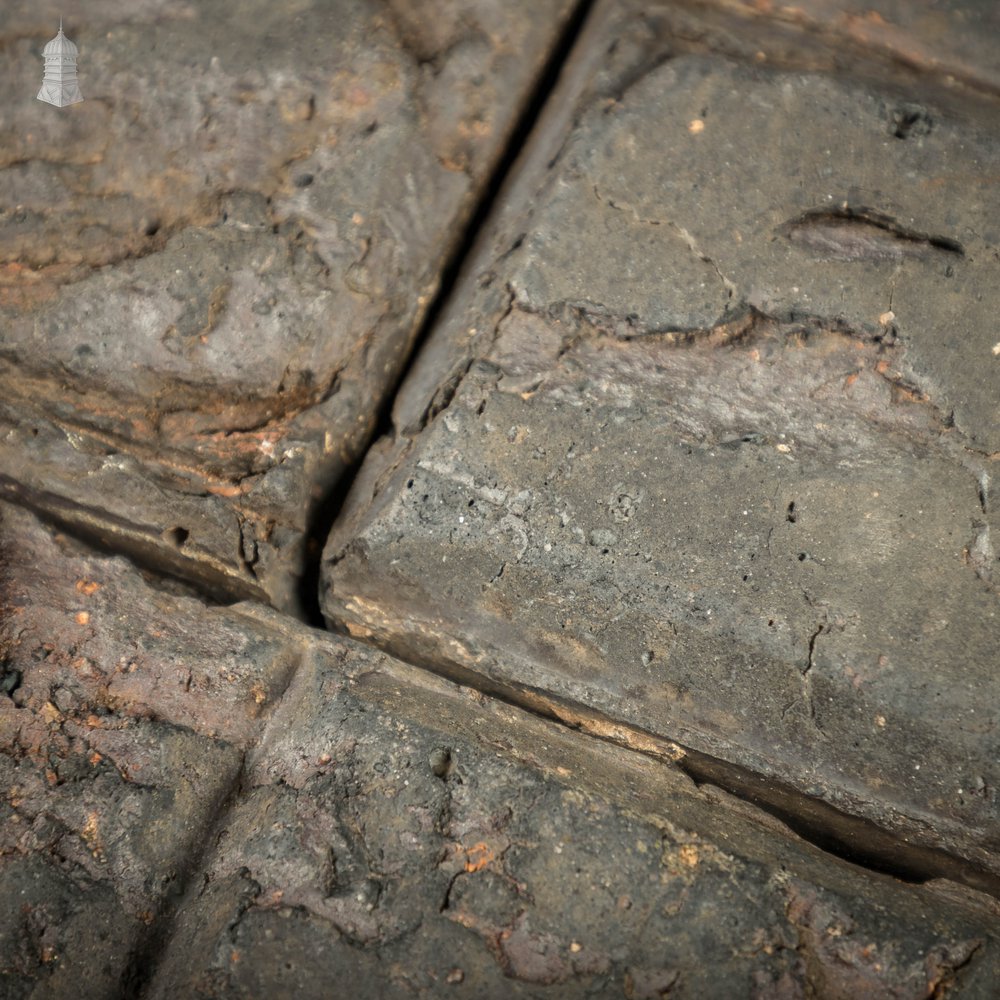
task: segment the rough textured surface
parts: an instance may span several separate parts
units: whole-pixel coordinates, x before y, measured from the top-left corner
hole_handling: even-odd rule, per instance
[[[357,455],[371,433],[382,398],[394,383],[447,260],[569,6],[454,2],[445,13],[420,3],[346,0],[337,4],[146,4],[120,19],[118,9],[89,9],[86,23],[66,25],[79,47],[84,103],[63,115],[34,101],[39,46],[59,19],[56,5],[15,3],[0,27],[11,69],[4,81],[5,116],[0,126],[0,386],[4,395],[0,470],[35,490],[36,506],[52,507],[51,493],[78,506],[77,519],[103,508],[105,531],[128,546],[136,534],[170,560],[188,560],[191,576],[211,575],[245,597],[256,586],[283,607],[294,603],[294,580],[313,506]]]
[[[353,644],[331,643],[300,671],[248,767],[244,797],[227,818],[201,881],[185,908],[149,996],[239,997],[275,993],[318,998],[345,976],[358,996],[583,997],[925,997],[955,988],[966,996],[989,996],[998,968],[992,918],[964,913],[924,890],[862,875],[770,830],[771,843],[761,843],[760,827],[693,788],[670,767],[628,752],[610,756],[600,744],[415,671]],[[686,826],[698,816],[700,833]]]
[[[438,669],[546,701],[548,710],[570,718],[579,707],[769,777],[998,873],[996,638],[998,615],[993,455],[1000,440],[1000,364],[993,350],[1000,261],[987,220],[996,215],[996,132],[927,105],[925,126],[897,137],[892,95],[818,75],[748,67],[715,57],[682,55],[635,75],[615,64],[577,86],[584,96],[554,157],[521,181],[513,205],[488,238],[465,295],[403,391],[395,416],[402,435],[374,450],[356,488],[351,512],[327,548],[325,610],[332,624]],[[623,47],[649,26],[638,18],[609,32]]]
[[[3,600],[0,756],[4,793],[0,830],[0,990],[5,998],[326,995],[335,978],[360,983],[358,996],[657,996],[926,997],[946,989],[986,998],[1000,972],[1000,923],[993,905],[954,885],[908,886],[826,856],[765,816],[710,787],[698,788],[664,757],[619,750],[348,641],[323,635],[250,603],[223,610],[146,581],[122,559],[91,554],[14,508],[2,508]]]
[[[196,600],[153,589],[123,560],[90,556],[15,508],[0,509],[2,621],[0,625],[0,967],[0,992],[5,998],[118,996],[130,956],[141,944],[165,902],[175,896],[200,849],[202,833],[236,780],[244,748],[252,741],[296,663],[294,648],[259,629],[254,633],[236,613],[209,610]]]
[[[903,341],[902,366],[908,378],[960,429],[972,447],[1000,451],[1000,365],[994,361],[1000,234],[992,228],[1000,206],[991,166],[999,153],[996,133],[919,106],[902,106],[885,95],[814,75],[761,72],[711,58],[677,58],[635,82],[616,104],[592,109],[564,149],[558,181],[551,183],[545,211],[530,226],[524,249],[505,273],[519,306],[551,313],[568,306],[628,337],[662,331],[702,331],[754,311],[781,319],[817,317],[870,337],[888,331]],[[922,115],[904,137],[897,136],[902,114]]]
[[[525,0],[282,0],[272,3],[94,0],[84,13],[14,0],[0,15],[0,308],[0,500],[0,588],[0,995],[6,999],[305,996],[758,999],[995,997],[1000,976],[997,637],[1000,415],[997,6],[985,0],[635,1],[533,5]],[[41,49],[62,13],[79,48],[84,103],[60,111],[36,101]],[[392,430],[369,451],[343,511],[336,483],[364,447],[420,329],[430,333],[392,404]],[[323,600],[335,637],[287,613],[314,607],[319,538],[339,513],[326,555]],[[457,270],[469,220],[487,218]]]
[[[1000,93],[1000,51],[995,43],[1000,29],[1000,12],[992,0],[919,0],[866,0],[864,4],[846,3],[842,0],[802,0],[786,5],[767,0],[692,0],[688,5],[710,15],[714,8],[745,19],[739,27],[729,26],[734,35],[747,26],[746,21],[764,21],[772,36],[780,32],[779,23],[804,31],[812,47],[825,43],[834,45],[842,52],[853,45],[869,55],[879,55],[923,76],[938,76],[949,86],[995,94]]]

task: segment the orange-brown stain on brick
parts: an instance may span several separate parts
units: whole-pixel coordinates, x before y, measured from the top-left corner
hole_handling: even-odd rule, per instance
[[[465,871],[470,873],[479,871],[491,862],[495,860],[495,854],[487,844],[483,842],[479,842],[466,849]]]

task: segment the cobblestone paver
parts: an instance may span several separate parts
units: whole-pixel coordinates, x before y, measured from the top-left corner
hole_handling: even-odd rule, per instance
[[[202,836],[237,780],[244,750],[255,740],[271,703],[279,697],[296,664],[295,650],[265,629],[253,629],[235,612],[206,608],[199,600],[154,589],[122,558],[100,558],[49,532],[28,513],[2,507],[2,694],[0,698],[0,942],[0,995],[7,997],[115,996],[164,905],[178,893],[200,851]]]
[[[121,559],[88,554],[22,512],[4,508],[3,536],[8,562],[0,761],[5,773],[5,814],[0,828],[4,997],[115,996],[121,989],[149,996],[322,996],[341,978],[360,996],[539,996],[629,996],[818,995],[923,997],[960,977],[968,995],[986,997],[1000,972],[1000,925],[988,907],[950,889],[908,886],[831,859],[763,816],[698,787],[670,763],[627,750],[610,755],[602,744],[349,641],[328,637],[249,604],[223,610],[153,587]]]
[[[753,820],[721,810],[677,772],[629,752],[609,760],[603,749],[523,713],[415,671],[353,643],[329,643],[300,671],[246,771],[243,801],[225,821],[196,899],[186,909],[151,996],[323,995],[324,984],[349,976],[358,996],[585,997],[836,996],[923,997],[953,981],[957,967],[981,952],[975,972],[963,982],[970,995],[990,995],[1000,953],[984,924],[925,891],[867,878],[777,833],[767,844]]]

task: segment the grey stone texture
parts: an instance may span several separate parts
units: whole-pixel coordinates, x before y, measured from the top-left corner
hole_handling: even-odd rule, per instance
[[[5,6],[4,119],[0,136],[0,301],[3,440],[0,471],[31,492],[34,505],[86,526],[96,519],[102,533],[141,556],[150,550],[215,589],[294,606],[296,578],[315,505],[358,456],[374,427],[381,401],[394,385],[449,258],[569,7],[568,3],[418,2],[169,3],[87,9],[87,20],[71,26],[88,100],[64,114],[34,101],[40,63],[33,35],[48,37],[59,17],[57,4],[17,2]]]
[[[856,868],[805,843],[772,818],[710,786],[698,787],[662,753],[619,749],[348,640],[327,636],[253,603],[218,609],[142,574],[119,557],[97,556],[15,508],[3,507],[1,527],[4,554],[0,766],[4,772],[0,848],[0,989],[4,997],[327,996],[338,982],[357,996],[564,996],[924,997],[947,991],[988,998],[1000,972],[1000,914],[991,899],[944,880],[916,886]]]
[[[996,134],[963,121],[937,120],[928,108],[928,131],[895,136],[903,109],[888,96],[816,75],[759,72],[710,57],[677,58],[633,83],[613,108],[596,107],[569,140],[543,213],[530,226],[523,251],[505,274],[519,307],[548,312],[567,306],[624,338],[657,333],[684,333],[714,328],[752,312],[783,320],[822,319],[871,338],[887,332],[903,339],[902,368],[908,380],[956,425],[971,445],[992,453],[1000,449],[1000,368],[995,359],[999,232],[992,230],[1000,204],[990,177],[997,154]]]
[[[243,756],[296,665],[296,648],[262,628],[250,629],[236,612],[207,608],[200,600],[152,587],[124,559],[98,557],[43,526],[29,514],[4,504],[0,513],[3,566],[0,640],[0,994],[6,998],[120,996],[130,958],[139,953],[163,906],[175,897],[201,850],[201,836],[237,780]]]
[[[372,450],[326,553],[324,609],[330,624],[443,672],[527,701],[575,724],[621,728],[620,739],[660,737],[694,752],[694,763],[772,781],[970,863],[969,880],[994,884],[1000,870],[998,810],[997,507],[991,492],[1000,430],[1000,365],[995,318],[1000,307],[994,170],[1000,150],[995,108],[979,103],[961,118],[951,111],[951,91],[927,89],[917,124],[900,132],[899,79],[885,66],[868,67],[882,85],[694,52],[670,36],[651,45],[650,13],[615,8],[588,41],[596,57],[579,59],[540,138],[543,153],[525,161],[454,302],[396,401],[396,434]]]
[[[809,1000],[995,998],[1000,980],[1000,725],[997,458],[1000,454],[999,12],[989,0],[599,1],[458,0],[94,1],[77,11],[11,0],[0,20],[0,648],[0,998],[440,997]],[[37,102],[41,50],[64,14],[86,101],[62,110]],[[319,571],[327,631],[305,624]]]
[[[226,818],[147,996],[156,997],[326,996],[337,982],[354,996],[375,998],[437,996],[502,997],[924,997],[956,988],[967,996],[989,996],[999,970],[994,916],[964,910],[933,890],[861,874],[696,788],[674,768],[631,751],[609,755],[601,744],[351,643],[330,640],[300,669],[248,765],[241,799]]]
[[[773,36],[778,23],[785,23],[808,39],[807,47],[831,45],[843,55],[857,49],[869,56],[880,56],[907,71],[942,77],[949,87],[995,95],[1000,92],[1000,50],[995,43],[1000,29],[1000,11],[991,0],[934,0],[930,2],[910,2],[906,0],[868,0],[863,4],[851,4],[838,0],[801,0],[790,6],[767,0],[695,0],[687,5],[710,17],[713,9],[725,10],[725,16],[740,19],[728,25],[733,35],[746,31],[754,20]]]

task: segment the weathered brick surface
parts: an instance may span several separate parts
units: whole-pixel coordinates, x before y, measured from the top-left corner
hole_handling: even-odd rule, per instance
[[[7,44],[0,149],[0,322],[3,327],[0,471],[35,490],[34,503],[48,508],[67,501],[75,524],[106,510],[103,531],[131,549],[150,548],[220,587],[290,605],[312,506],[355,458],[371,432],[381,400],[394,383],[444,267],[570,5],[453,2],[443,11],[417,2],[346,2],[335,4],[146,4],[122,18],[117,8],[87,9],[88,21],[66,26],[79,48],[84,103],[60,110],[36,102],[41,46],[59,21],[56,5],[15,3],[0,31]]]
[[[695,787],[667,763],[620,751],[424,674],[353,643],[321,642],[295,679],[248,768],[244,796],[227,818],[197,889],[185,904],[150,997],[327,996],[333,983],[350,982],[350,994],[365,997],[459,996],[482,997],[926,997],[947,990],[965,996],[989,996],[999,967],[994,917],[958,907],[929,891],[859,872],[747,817]]]
[[[251,604],[219,609],[144,579],[122,559],[91,554],[12,507],[3,508],[3,695],[0,699],[0,756],[4,793],[0,838],[0,973],[4,997],[206,996],[325,995],[339,978],[363,996],[656,996],[669,988],[675,996],[923,996],[946,985],[984,997],[1000,972],[1000,927],[989,906],[954,886],[923,889],[857,870],[799,841],[779,825],[711,790],[696,788],[669,760],[621,750],[434,677],[349,641],[328,637]]]
[[[804,49],[829,45],[841,51],[841,58],[854,47],[869,56],[880,56],[897,64],[900,68],[924,76],[940,76],[949,86],[992,94],[1000,93],[1000,50],[996,45],[1000,24],[1000,12],[992,0],[942,0],[938,2],[911,2],[907,0],[868,0],[863,4],[846,3],[842,0],[801,0],[793,5],[785,5],[766,0],[694,0],[688,5],[710,16],[713,8],[721,9],[726,16],[741,19],[729,28],[734,36],[747,27],[763,32],[765,38],[779,36],[784,25],[798,33]]]
[[[403,0],[90,3],[81,21],[49,4],[14,1],[0,15],[0,337],[0,495],[22,508],[0,506],[0,995],[20,998],[350,996],[879,998],[994,997],[1000,976],[998,764],[996,467],[1000,436],[997,6],[984,0],[743,2],[597,3],[444,311],[393,405],[394,431],[371,450],[327,550],[323,601],[335,638],[264,607],[295,608],[312,583],[302,564],[329,492],[362,449],[571,4]],[[41,53],[61,12],[79,49],[84,103],[61,111],[36,102]],[[187,588],[67,538],[98,543],[239,605],[213,608]]]
[[[351,512],[327,548],[324,606],[330,621],[413,659],[546,701],[549,710],[571,718],[579,707],[777,779],[927,845],[946,848],[998,872],[998,828],[996,506],[990,490],[1000,424],[1000,364],[994,351],[1000,267],[990,222],[999,208],[992,172],[1000,147],[990,116],[959,118],[928,102],[923,126],[899,138],[894,90],[696,54],[630,65],[618,54],[576,83],[578,102],[567,133],[542,137],[556,153],[520,178],[451,313],[398,400],[396,439],[382,442],[358,480]],[[648,37],[649,19],[619,12],[594,49],[632,52],[628,39]]]
[[[163,903],[174,896],[201,849],[201,837],[237,777],[244,748],[252,741],[296,663],[295,648],[231,612],[207,609],[200,601],[151,588],[124,560],[87,555],[19,510],[2,507],[2,585],[0,735],[0,992],[5,997],[117,996],[131,956],[155,922]]]

